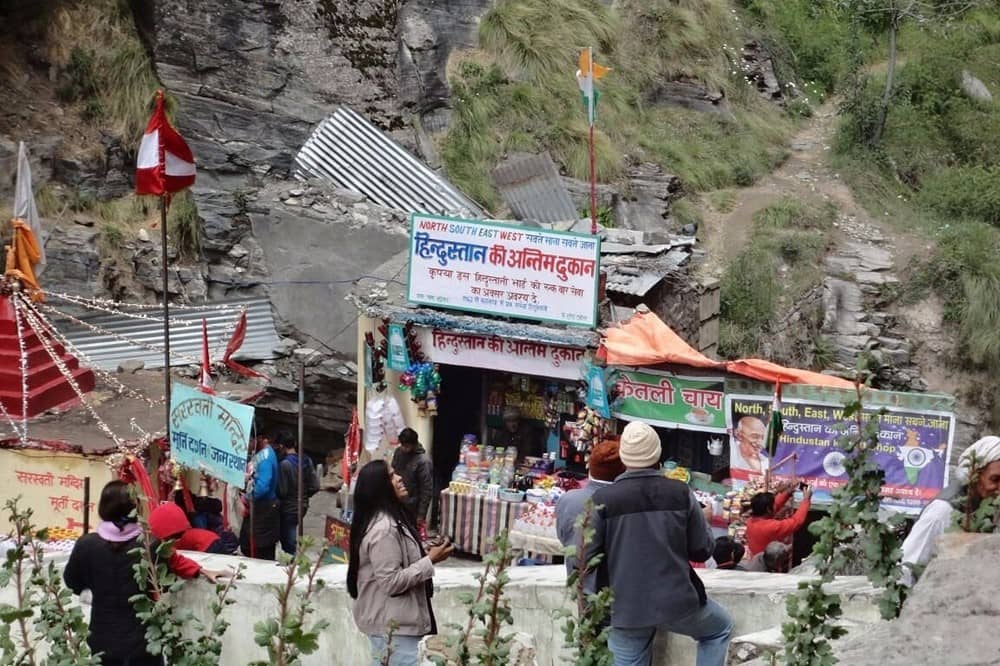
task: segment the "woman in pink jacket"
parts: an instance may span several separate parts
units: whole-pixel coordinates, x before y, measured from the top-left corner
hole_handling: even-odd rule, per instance
[[[423,636],[437,632],[431,602],[434,566],[451,555],[452,545],[446,544],[434,547],[425,553],[412,516],[404,504],[407,492],[399,476],[392,472],[384,461],[377,460],[367,464],[359,473],[354,496],[354,514],[351,525],[349,566],[347,580],[348,592],[355,601],[353,612],[357,627],[370,638],[374,665],[381,665],[386,651],[389,628],[393,624],[390,666],[417,666],[417,645]]]

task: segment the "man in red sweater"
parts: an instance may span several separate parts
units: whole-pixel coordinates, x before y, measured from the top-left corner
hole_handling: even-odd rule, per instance
[[[792,496],[792,490],[786,490],[776,495],[770,492],[757,493],[751,500],[751,509],[752,515],[747,522],[746,534],[748,557],[752,557],[764,551],[768,544],[774,541],[784,542],[805,525],[812,495],[812,489],[807,486],[803,492],[803,499],[792,516],[784,519],[775,518],[776,513],[780,511]]]

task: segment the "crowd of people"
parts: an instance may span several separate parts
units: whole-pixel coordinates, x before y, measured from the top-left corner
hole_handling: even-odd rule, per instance
[[[565,546],[585,546],[584,558],[600,563],[586,573],[584,585],[588,593],[608,586],[614,591],[608,643],[616,666],[649,666],[656,633],[663,631],[690,636],[697,642],[697,666],[723,666],[735,625],[730,613],[708,595],[696,567],[781,573],[789,571],[792,536],[806,525],[812,491],[802,486],[802,499],[792,514],[779,518],[797,488],[790,484],[753,496],[744,545],[727,535],[714,537],[705,510],[685,483],[665,477],[660,470],[660,437],[646,423],[628,423],[619,440],[595,444],[588,462],[589,483],[560,497],[556,510],[558,536]],[[428,544],[425,521],[432,498],[432,464],[413,429],[403,430],[391,464],[378,459],[360,468],[355,479],[347,579],[356,627],[369,638],[374,664],[383,664],[391,631],[391,666],[416,665],[419,639],[438,631],[432,603],[434,568],[453,554],[451,543]],[[304,498],[319,489],[314,467],[298,459],[293,436],[280,431],[273,440],[259,437],[248,477],[247,511],[255,520],[245,520],[240,539],[211,521],[212,507],[196,506],[180,495],[154,509],[148,517],[154,554],[157,542],[172,541],[166,565],[177,575],[188,580],[200,576],[214,581],[233,572],[206,569],[175,551],[183,550],[273,558],[278,544],[286,552],[295,553],[299,464],[303,465]],[[88,590],[92,598],[89,644],[107,666],[162,665],[162,658],[148,654],[144,629],[129,600],[142,591],[134,576],[135,550],[143,538],[132,493],[126,483],[114,480],[103,489],[98,507],[100,525],[78,541],[63,572],[67,586],[78,595]],[[961,454],[956,481],[924,509],[903,546],[906,583],[932,557],[935,538],[952,527],[954,512],[974,512],[985,499],[1000,495],[1000,437],[985,437]],[[588,509],[593,538],[583,545],[578,519]],[[579,565],[573,557],[565,558],[568,573]]]

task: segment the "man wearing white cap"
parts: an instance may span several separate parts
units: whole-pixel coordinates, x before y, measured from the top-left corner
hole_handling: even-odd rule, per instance
[[[703,584],[689,563],[707,561],[713,553],[715,542],[701,508],[687,485],[679,481],[665,478],[659,470],[661,447],[658,435],[649,425],[634,421],[626,426],[620,438],[619,457],[627,470],[612,485],[599,489],[594,495],[594,539],[588,552],[588,559],[596,555],[603,556],[597,572],[598,587],[611,587],[614,594],[609,645],[616,666],[647,666],[651,664],[653,640],[658,629],[689,636],[698,641],[696,666],[724,666],[734,625],[728,611],[707,597]]]
[[[956,479],[925,507],[903,544],[902,562],[904,567],[903,582],[909,586],[914,582],[913,567],[921,567],[927,564],[934,554],[936,538],[950,529],[954,524],[953,516],[955,511],[966,506],[972,511],[976,510],[983,500],[1000,495],[1000,436],[986,436],[977,441],[960,456],[956,471]]]

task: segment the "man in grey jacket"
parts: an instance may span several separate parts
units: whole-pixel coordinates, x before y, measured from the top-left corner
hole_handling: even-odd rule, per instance
[[[728,611],[707,597],[703,584],[689,562],[706,562],[714,551],[714,540],[701,508],[686,484],[664,477],[659,469],[661,449],[658,434],[649,426],[639,421],[626,425],[621,437],[619,455],[627,470],[615,483],[596,492],[592,500],[599,508],[594,515],[595,539],[588,552],[588,559],[598,554],[604,555],[598,570],[598,586],[610,586],[614,595],[609,643],[615,666],[650,666],[653,641],[658,629],[689,636],[698,641],[696,666],[724,666],[734,625]]]

